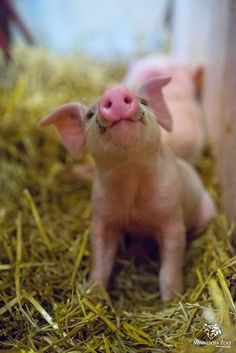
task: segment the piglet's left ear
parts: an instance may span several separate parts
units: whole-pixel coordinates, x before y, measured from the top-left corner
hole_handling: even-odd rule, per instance
[[[156,115],[158,123],[165,129],[168,131],[172,131],[172,118],[168,108],[166,104],[161,89],[162,91],[163,85],[164,86],[170,82],[171,78],[169,77],[155,77],[151,79],[149,79],[143,83],[139,90],[139,95],[144,98],[146,98],[149,103],[151,107],[154,111]]]
[[[84,148],[85,142],[85,136],[82,121],[83,117],[87,111],[86,107],[79,103],[70,103],[59,107],[54,111],[46,118],[41,121],[40,124],[42,126],[54,125],[57,129],[63,143],[68,150],[76,156],[79,157],[82,152]]]

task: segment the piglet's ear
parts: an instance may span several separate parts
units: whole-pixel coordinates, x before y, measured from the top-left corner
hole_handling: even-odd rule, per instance
[[[162,92],[162,87],[169,83],[171,79],[170,77],[154,77],[154,78],[146,80],[142,85],[139,90],[139,95],[144,98],[146,98],[149,103],[151,107],[154,111],[156,115],[158,123],[164,128],[168,131],[172,131],[172,118],[168,108],[165,102]]]
[[[85,143],[85,137],[82,125],[82,117],[87,113],[87,108],[82,105],[78,103],[69,103],[59,107],[46,118],[41,121],[40,124],[42,126],[47,126],[53,124],[57,128],[63,143],[68,150],[76,156],[79,157],[83,150]]]

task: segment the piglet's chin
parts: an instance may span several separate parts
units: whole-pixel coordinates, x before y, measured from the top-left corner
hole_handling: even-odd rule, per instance
[[[120,120],[119,122],[115,123],[112,127],[108,128],[106,132],[106,136],[107,140],[114,144],[118,147],[123,148],[130,148],[140,143],[143,138],[143,134],[144,126],[140,121],[124,120]]]

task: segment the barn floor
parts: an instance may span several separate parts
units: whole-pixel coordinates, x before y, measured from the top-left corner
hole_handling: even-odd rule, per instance
[[[39,120],[58,105],[65,102],[79,100],[88,104],[100,95],[108,83],[121,78],[125,68],[118,63],[100,64],[81,56],[64,58],[47,53],[43,50],[17,48],[14,63],[7,66],[1,61],[0,68],[0,240],[0,349],[27,352],[102,352],[109,353],[192,352],[236,352],[235,336],[236,258],[229,242],[231,228],[222,212],[217,182],[212,172],[213,164],[209,151],[205,152],[198,167],[207,186],[215,198],[219,211],[216,218],[203,235],[191,244],[187,252],[185,264],[185,295],[167,304],[161,303],[158,286],[158,266],[155,260],[149,259],[145,265],[137,266],[122,253],[117,261],[116,276],[109,287],[109,293],[101,293],[98,299],[89,292],[87,280],[91,264],[89,241],[89,230],[91,211],[89,199],[90,187],[79,184],[72,172],[72,167],[78,162],[65,151],[53,129],[42,129],[38,124]],[[203,330],[205,323],[219,325],[223,334],[211,341]],[[89,160],[89,156],[85,154],[79,164]]]

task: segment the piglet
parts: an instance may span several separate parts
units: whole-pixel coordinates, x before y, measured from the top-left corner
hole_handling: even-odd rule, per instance
[[[214,205],[210,196],[203,186],[197,174],[188,163],[180,159],[176,159],[171,150],[163,143],[161,138],[162,128],[171,132],[172,120],[162,94],[162,87],[169,82],[171,78],[156,78],[147,81],[142,85],[137,96],[122,85],[115,85],[107,89],[97,102],[88,108],[79,103],[72,103],[61,106],[40,123],[44,126],[54,124],[58,130],[64,144],[75,156],[79,157],[86,146],[95,160],[96,172],[93,182],[92,200],[93,212],[91,232],[91,242],[93,258],[92,270],[90,280],[93,285],[107,285],[112,271],[121,238],[126,233],[130,234],[135,241],[149,237],[155,240],[160,248],[161,261],[159,281],[162,300],[168,300],[182,293],[183,287],[183,266],[187,233],[198,233],[210,222],[214,215]]]
[[[173,151],[177,156],[186,160],[193,164],[197,162],[206,141],[206,135],[204,121],[201,107],[196,96],[201,84],[203,73],[203,67],[200,65],[193,65],[186,61],[170,56],[153,54],[142,58],[136,61],[131,64],[123,81],[126,86],[137,92],[144,81],[151,78],[169,75],[172,77],[170,84],[165,88],[163,93],[173,118],[173,128],[171,134],[163,130],[162,135],[163,141],[170,146]]]

